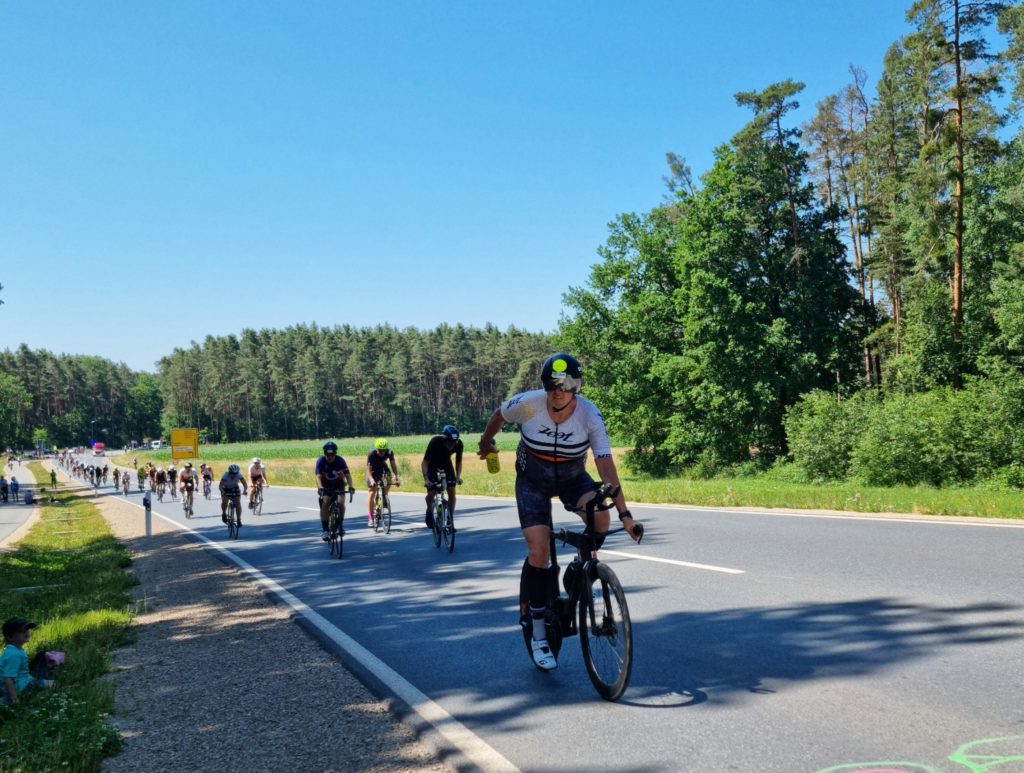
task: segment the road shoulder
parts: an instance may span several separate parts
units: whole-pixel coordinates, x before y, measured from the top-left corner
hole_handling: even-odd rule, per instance
[[[191,539],[160,519],[154,519],[152,537],[144,537],[144,518],[138,509],[109,496],[94,500],[118,538],[132,551],[136,589],[135,644],[117,652],[112,678],[117,690],[117,725],[126,742],[123,753],[104,762],[103,770],[178,769],[266,770],[446,771],[433,753],[343,666],[295,625],[289,610],[271,601],[241,573],[218,560]]]

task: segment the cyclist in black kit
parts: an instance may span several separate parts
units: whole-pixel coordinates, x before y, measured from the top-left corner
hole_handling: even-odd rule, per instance
[[[440,470],[444,470],[446,475],[449,510],[454,515],[456,502],[455,489],[456,484],[461,484],[462,458],[464,447],[457,428],[450,423],[442,428],[442,434],[433,437],[429,442],[420,467],[424,477],[424,484],[427,489],[425,522],[428,528],[433,528],[433,512],[432,507],[435,494],[434,475]],[[453,469],[451,456],[455,454],[455,464]]]
[[[372,527],[375,523],[374,514],[374,500],[377,488],[381,484],[387,473],[387,466],[390,465],[393,476],[382,492],[385,500],[392,485],[400,485],[396,461],[394,453],[389,447],[388,441],[384,438],[376,438],[374,449],[370,451],[367,458],[366,479],[368,490],[368,525]]]
[[[618,487],[619,480],[603,418],[594,404],[577,394],[583,385],[580,364],[570,355],[562,353],[552,356],[544,363],[541,374],[543,389],[522,393],[511,398],[496,409],[480,439],[479,455],[483,460],[492,449],[493,439],[505,422],[521,425],[520,441],[516,454],[516,498],[520,523],[528,548],[528,556],[523,566],[521,585],[529,602],[529,609],[520,609],[522,619],[528,614],[533,618],[532,654],[535,664],[545,671],[558,667],[547,641],[544,620],[550,559],[551,499],[557,496],[566,507],[578,512],[595,496],[597,486],[585,469],[587,450],[592,450],[598,474],[604,483]],[[618,516],[632,539],[637,540],[636,524],[620,490],[614,501]],[[595,513],[595,530],[598,535],[608,532],[610,519],[608,511]]]

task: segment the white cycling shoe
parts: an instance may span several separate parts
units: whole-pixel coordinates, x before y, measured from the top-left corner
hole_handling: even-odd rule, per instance
[[[546,640],[539,640],[533,639],[531,643],[532,658],[536,666],[543,671],[550,671],[557,668],[557,662],[555,656]]]

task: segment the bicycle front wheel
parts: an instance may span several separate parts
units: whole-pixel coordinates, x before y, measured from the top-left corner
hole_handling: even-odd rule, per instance
[[[453,520],[453,515],[449,507],[446,505],[444,514],[443,539],[446,547],[449,553],[454,552],[455,542],[455,532]]]
[[[607,565],[598,562],[596,569],[596,579],[584,581],[584,589],[579,606],[579,630],[581,647],[588,674],[595,688],[602,698],[611,701],[617,701],[626,690],[631,674],[633,653],[632,648],[631,625],[625,594],[617,577]]]
[[[433,522],[433,536],[435,548],[439,548],[441,543],[443,525],[447,508],[445,503],[439,501],[435,506]]]
[[[254,513],[258,516],[262,514],[263,497],[262,489],[256,493],[254,500]]]
[[[390,533],[392,522],[392,513],[389,500],[385,499],[381,513],[382,515],[384,530],[386,534]]]

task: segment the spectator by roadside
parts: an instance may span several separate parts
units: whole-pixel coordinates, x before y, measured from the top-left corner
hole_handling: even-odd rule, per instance
[[[10,489],[13,502],[19,502],[19,493],[20,485],[16,477],[12,475],[10,483]]]
[[[0,502],[6,503],[8,500],[9,489],[9,485],[7,479],[0,473]]]
[[[3,625],[2,631],[6,644],[0,656],[0,677],[3,681],[3,688],[0,692],[0,704],[17,704],[20,696],[27,687],[34,685],[38,687],[49,687],[51,683],[46,680],[35,679],[30,673],[28,656],[24,649],[31,636],[31,630],[38,624],[19,617],[14,617],[7,620]]]

